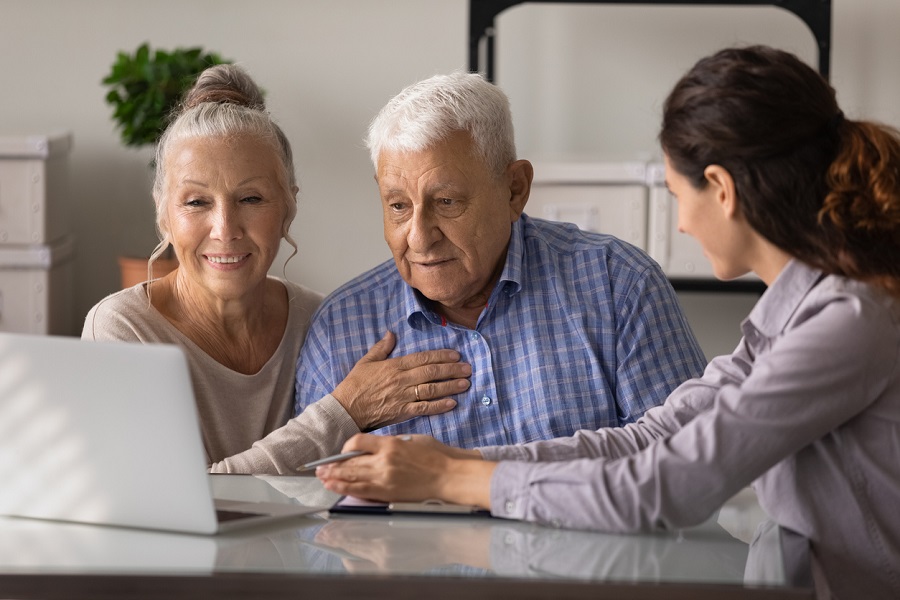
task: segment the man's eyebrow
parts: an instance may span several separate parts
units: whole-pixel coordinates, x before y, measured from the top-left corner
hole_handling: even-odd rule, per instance
[[[389,196],[404,195],[406,191],[401,188],[397,187],[393,187],[382,190],[382,196]]]
[[[432,195],[436,193],[448,191],[453,192],[457,191],[459,187],[449,182],[439,182],[430,186],[425,190]]]
[[[458,190],[458,186],[448,182],[438,182],[425,188],[425,192],[430,195],[434,195],[434,194],[447,191],[454,192]],[[391,187],[383,190],[382,193],[384,196],[399,195],[407,195],[407,190],[402,187]]]

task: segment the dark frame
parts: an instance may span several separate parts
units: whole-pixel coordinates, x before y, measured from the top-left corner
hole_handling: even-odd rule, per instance
[[[496,73],[494,63],[494,44],[496,37],[495,19],[498,14],[514,6],[525,3],[589,4],[693,5],[765,5],[783,8],[799,17],[808,27],[816,40],[818,51],[818,70],[827,79],[830,75],[830,61],[832,18],[832,0],[826,0],[568,0],[469,0],[469,70],[473,72],[482,71],[488,81],[494,81]],[[483,39],[485,43],[485,67],[481,69],[480,48]]]
[[[780,7],[798,16],[808,27],[816,40],[818,51],[818,70],[827,80],[830,73],[830,61],[832,18],[832,0],[826,0],[469,0],[469,71],[482,72],[486,79],[493,82],[496,76],[494,60],[494,45],[497,35],[495,20],[497,15],[510,8],[524,3],[565,4],[621,4],[644,5],[762,5]],[[675,290],[747,293],[762,293],[766,287],[763,282],[724,282],[716,280],[700,279],[669,278]],[[484,64],[482,67],[480,49],[484,41]]]

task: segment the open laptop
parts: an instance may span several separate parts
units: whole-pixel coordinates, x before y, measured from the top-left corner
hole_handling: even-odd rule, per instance
[[[213,499],[187,360],[180,348],[174,345],[91,342],[66,337],[0,333],[0,515],[209,534],[241,526],[316,512],[328,507],[286,503],[219,501],[218,512]]]

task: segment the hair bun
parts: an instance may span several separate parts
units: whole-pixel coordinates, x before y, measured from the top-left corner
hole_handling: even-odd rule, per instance
[[[192,87],[185,93],[182,103],[182,111],[192,108],[202,103],[229,103],[259,110],[265,110],[265,102],[261,90],[245,70],[237,65],[229,64],[222,64],[209,67],[200,74]]]

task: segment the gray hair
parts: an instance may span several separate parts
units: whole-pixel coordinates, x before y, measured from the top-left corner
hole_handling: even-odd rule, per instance
[[[291,146],[282,130],[272,119],[266,109],[261,91],[243,68],[231,64],[211,66],[201,73],[193,87],[187,92],[173,120],[163,133],[156,148],[153,194],[156,207],[156,226],[160,241],[151,256],[151,262],[160,256],[170,244],[164,222],[167,200],[164,193],[166,176],[165,166],[168,153],[173,144],[186,139],[201,138],[230,138],[247,135],[270,142],[280,160],[285,188],[286,215],[282,228],[282,236],[294,249],[292,256],[297,253],[297,245],[289,233],[289,228],[296,215],[297,207],[293,188],[297,185]]]
[[[418,152],[431,147],[458,131],[467,131],[472,138],[476,150],[493,174],[499,178],[516,158],[514,134],[508,98],[503,91],[476,73],[455,72],[448,75],[437,75],[409,86],[389,101],[370,124],[365,142],[376,170],[380,153],[385,150]]]

